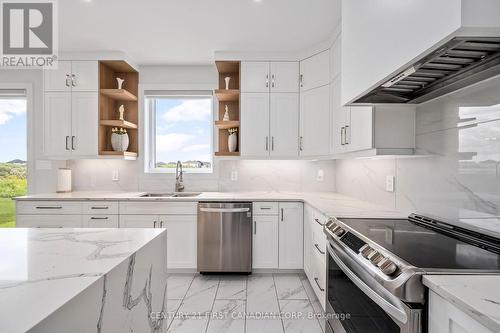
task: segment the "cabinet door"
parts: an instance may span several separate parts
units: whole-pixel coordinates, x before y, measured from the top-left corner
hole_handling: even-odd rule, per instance
[[[241,152],[242,156],[268,156],[270,147],[269,128],[269,93],[241,93]]]
[[[312,246],[313,238],[312,234],[313,212],[310,206],[306,205],[304,208],[304,239],[303,243],[304,255],[304,271],[308,277],[312,277],[313,272],[312,269],[312,257],[313,253],[312,250],[313,244]]]
[[[280,203],[279,230],[279,269],[303,269],[303,203]]]
[[[271,137],[270,152],[270,156],[289,157],[298,157],[299,115],[299,97],[298,93],[272,93],[270,99],[270,133]]]
[[[330,102],[331,126],[330,149],[331,154],[337,154],[341,153],[345,151],[344,141],[344,128],[346,124],[346,115],[348,112],[348,107],[343,107],[341,104],[341,99],[340,78],[336,78],[330,85]]]
[[[57,69],[44,69],[44,91],[49,91],[53,92],[57,91],[61,92],[66,91],[68,92],[71,91],[71,61],[58,61],[58,65]]]
[[[98,92],[98,61],[72,61],[71,66],[71,75],[72,91],[85,91]]]
[[[45,94],[44,99],[44,153],[48,156],[67,156],[71,155],[71,93],[67,92],[50,92]]]
[[[279,227],[278,216],[266,216],[254,215],[253,236],[252,268],[270,268],[277,269],[279,264],[278,253],[278,229]]]
[[[241,92],[250,92],[255,93],[264,92],[268,92],[270,88],[269,62],[241,62]]]
[[[93,92],[72,92],[72,130],[71,145],[73,157],[81,156],[86,157],[96,156],[98,153],[97,149],[98,147],[98,94]]]
[[[330,75],[329,69],[330,57],[328,50],[315,55],[300,62],[300,90],[304,91],[326,85],[329,83]]]
[[[373,148],[373,108],[370,106],[357,106],[355,107],[350,107],[350,120],[346,130],[346,151],[359,151]]]
[[[16,227],[23,228],[78,228],[82,227],[82,215],[16,215]]]
[[[83,227],[88,228],[118,228],[119,226],[119,219],[118,215],[83,215],[82,221],[83,225]]]
[[[168,215],[166,216],[160,216],[160,222],[167,230],[167,264],[169,268],[197,269],[197,215]]]
[[[301,94],[300,118],[301,156],[309,156],[328,155],[330,148],[329,139],[330,141],[330,112],[329,85],[307,91]]]
[[[271,80],[271,92],[290,93],[299,91],[299,62],[271,62],[270,66]]]
[[[153,228],[159,225],[159,216],[155,215],[120,215],[119,224],[121,228]]]

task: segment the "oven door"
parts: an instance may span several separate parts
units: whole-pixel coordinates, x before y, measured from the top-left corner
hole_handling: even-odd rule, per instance
[[[344,253],[340,247],[336,248],[331,242],[328,246],[329,253],[327,267],[327,312],[329,316],[327,322],[327,331],[338,333],[418,333],[422,332],[421,321],[422,308],[414,308],[402,302],[387,291],[372,277],[367,274],[363,274],[363,268]]]

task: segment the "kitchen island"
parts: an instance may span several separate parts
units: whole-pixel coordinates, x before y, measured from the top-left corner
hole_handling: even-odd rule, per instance
[[[160,312],[166,310],[166,283],[167,279],[166,248],[166,229],[40,229],[18,228],[0,230],[0,249],[2,256],[0,267],[0,331],[13,333],[20,332],[102,332],[110,333],[119,332],[160,332],[167,327],[161,316],[149,316],[153,312]]]

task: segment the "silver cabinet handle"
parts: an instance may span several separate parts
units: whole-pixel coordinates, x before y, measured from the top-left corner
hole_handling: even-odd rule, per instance
[[[299,150],[302,151],[303,151],[303,138],[301,135],[299,138]]]
[[[263,207],[259,208],[262,210],[271,210],[271,207]]]
[[[315,218],[314,220],[321,226],[323,226],[323,224],[318,220],[320,219]]]
[[[314,278],[314,280],[316,283],[321,292],[323,292],[325,289],[321,287],[318,281],[320,280],[318,278]]]
[[[314,245],[319,252],[319,253],[323,255],[327,252],[325,252],[320,249],[318,244],[314,244]]]
[[[345,127],[342,127],[341,130],[341,134],[340,132],[341,138],[341,145],[345,145]]]
[[[256,234],[256,221],[254,221],[254,234]]]
[[[153,228],[156,228],[157,221],[155,220],[153,224]]]
[[[64,207],[60,206],[37,206],[36,209],[61,209]]]
[[[163,228],[164,221],[160,221],[160,228]]]
[[[266,75],[266,88],[270,87],[269,86],[269,75]]]
[[[349,125],[346,125],[344,129],[344,141],[346,145],[349,144],[350,144],[350,138],[349,140],[350,135],[348,135]]]
[[[68,150],[70,150],[69,147],[69,136],[66,136],[65,141],[65,146],[66,150],[70,151]]]
[[[266,137],[265,150],[268,151],[269,149],[269,138],[267,135]]]
[[[303,84],[303,74],[300,74],[300,80],[299,78],[300,83],[300,87],[301,87],[305,86]]]
[[[271,77],[272,79],[272,83],[271,85],[274,89],[275,85],[275,76],[273,73]]]
[[[108,220],[108,217],[92,217],[89,219],[94,220]]]
[[[281,220],[283,223],[284,219],[284,210],[285,209],[281,208]]]
[[[107,206],[92,206],[91,209],[94,210],[106,210],[110,208]]]
[[[70,87],[70,76],[71,75],[67,74],[66,75],[65,85],[68,87]]]
[[[76,76],[77,75],[73,74],[71,76],[71,85],[74,87],[76,87],[77,82],[76,80]]]
[[[75,145],[75,138],[77,137],[73,136],[71,138],[71,148],[72,150],[76,150]]]
[[[271,139],[271,150],[274,151],[274,136],[272,136]]]

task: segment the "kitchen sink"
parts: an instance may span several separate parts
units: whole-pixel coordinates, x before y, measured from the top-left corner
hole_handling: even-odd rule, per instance
[[[169,197],[173,198],[178,197],[195,197],[200,195],[201,193],[188,192],[184,193],[182,192],[178,192],[176,193],[147,193],[140,196],[141,197],[160,198],[165,197]]]

